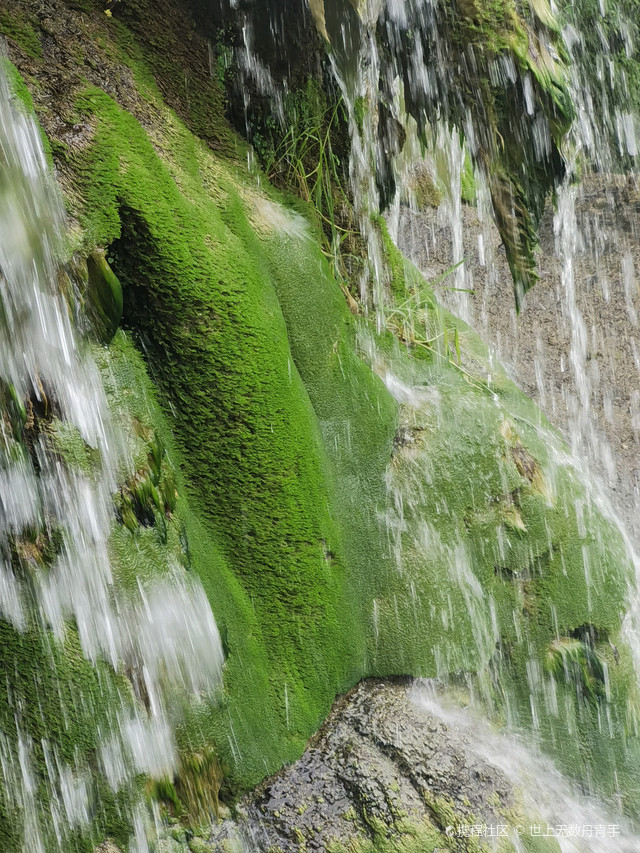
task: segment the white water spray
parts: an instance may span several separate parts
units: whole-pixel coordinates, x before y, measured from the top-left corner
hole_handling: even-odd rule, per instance
[[[58,282],[64,227],[63,210],[49,173],[36,125],[13,103],[6,80],[0,75],[0,380],[6,397],[29,418],[29,406],[56,407],[59,419],[77,430],[86,444],[101,455],[100,473],[94,479],[71,470],[51,451],[43,437],[36,437],[30,455],[13,435],[7,418],[3,418],[0,451],[0,610],[17,631],[51,631],[57,643],[64,642],[70,621],[76,625],[84,655],[90,661],[106,660],[117,671],[128,668],[144,686],[146,708],[129,696],[111,697],[111,722],[102,734],[98,751],[100,768],[114,791],[131,784],[138,773],[172,777],[177,760],[173,731],[179,694],[210,695],[221,683],[222,650],[213,615],[201,585],[178,567],[169,568],[164,579],[125,593],[114,582],[107,545],[114,518],[112,497],[124,458],[124,442],[111,421],[97,368],[82,346],[72,326],[68,304]],[[55,843],[62,853],[69,833],[90,823],[89,768],[65,765],[45,733],[43,741],[50,805],[47,812],[37,795],[33,764],[33,744],[25,731],[21,707],[15,707],[15,730],[0,733],[0,767],[2,785],[21,819],[24,853],[40,853]],[[48,570],[35,568],[28,579],[17,574],[8,556],[12,547],[31,531],[60,535],[60,548]],[[132,851],[146,850],[138,820]]]

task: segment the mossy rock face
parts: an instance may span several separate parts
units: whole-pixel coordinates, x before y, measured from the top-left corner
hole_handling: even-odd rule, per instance
[[[464,714],[444,697],[430,696],[430,707],[402,682],[365,681],[336,703],[325,728],[297,762],[263,784],[258,792],[244,799],[237,825],[228,819],[213,829],[212,841],[214,849],[238,827],[249,836],[260,838],[260,849],[297,853],[306,847],[340,853],[435,853],[439,850],[459,850],[468,853],[514,853],[523,850],[532,853],[560,853],[557,838],[531,835],[545,825],[537,810],[544,807],[529,791],[523,791],[482,752],[489,737],[494,748],[509,748],[486,730],[478,729],[467,719],[468,731],[456,721],[456,711],[464,720]],[[514,839],[517,825],[522,829],[522,838]]]
[[[501,715],[509,707],[520,724],[545,734],[549,747],[576,777],[598,770],[601,790],[610,794],[616,771],[634,788],[636,694],[629,649],[619,636],[631,566],[620,535],[594,503],[567,460],[565,448],[531,403],[498,371],[487,385],[488,355],[475,335],[451,317],[445,323],[460,335],[460,365],[441,352],[421,351],[353,316],[321,250],[318,232],[241,163],[213,153],[166,107],[126,31],[118,26],[119,51],[129,48],[144,126],[115,98],[98,88],[79,84],[70,118],[88,131],[83,144],[62,148],[53,138],[73,218],[83,232],[76,240],[88,250],[107,245],[124,292],[123,325],[106,347],[93,347],[114,417],[121,425],[133,466],[121,472],[119,513],[110,542],[114,572],[122,585],[166,571],[172,560],[200,576],[215,614],[226,651],[224,701],[192,707],[177,736],[184,757],[214,748],[216,770],[210,781],[225,800],[298,757],[337,695],[366,675],[456,676]],[[586,625],[596,638],[565,680],[554,675],[560,715],[543,701],[552,673],[544,667],[557,634],[576,639]],[[581,660],[597,660],[608,663],[609,689],[576,692]],[[388,238],[384,246],[398,300],[414,278]],[[122,846],[129,809],[114,814],[107,807],[99,829]],[[91,463],[74,436],[57,435],[61,451],[80,466]],[[64,736],[47,708],[42,725],[64,741]],[[610,711],[612,736],[605,742],[597,726]],[[426,323],[439,312],[432,300]],[[90,720],[84,735],[91,750]],[[74,737],[83,738],[84,717]]]
[[[472,204],[476,197],[470,164],[484,176],[491,196],[495,220],[505,248],[514,283],[516,305],[519,310],[523,295],[537,282],[536,263],[537,229],[548,197],[562,180],[566,169],[560,146],[575,116],[568,83],[569,58],[561,34],[560,14],[545,0],[523,6],[511,0],[497,0],[491,3],[461,0],[427,8],[420,1],[408,0],[397,7],[387,4],[372,4],[361,17],[362,4],[345,0],[315,0],[309,6],[311,22],[306,4],[287,4],[286,15],[268,5],[248,12],[256,36],[251,48],[278,81],[292,68],[286,91],[304,98],[304,85],[297,73],[321,79],[309,56],[321,67],[327,46],[348,90],[355,91],[359,63],[369,67],[366,45],[375,40],[380,92],[366,107],[375,118],[370,129],[375,138],[368,156],[375,158],[375,179],[381,204],[385,208],[395,196],[396,171],[392,162],[406,142],[405,126],[416,124],[421,144],[435,148],[432,132],[440,122],[466,135],[471,160],[465,167],[462,190],[464,200]],[[246,78],[240,74],[228,76],[230,99],[238,116],[235,124],[254,144],[265,166],[260,150],[267,136],[274,151],[290,146],[292,118],[280,127],[261,97],[250,98],[248,108],[236,84]],[[322,131],[340,157],[339,139],[345,128],[339,123]],[[298,57],[303,31],[313,31],[312,21],[322,38],[306,45],[308,56]],[[400,124],[388,109],[397,97],[396,84],[401,86],[403,104]],[[219,6],[227,12],[230,31],[245,24],[224,1]],[[300,192],[295,168],[288,168],[289,189]],[[362,134],[362,103],[355,102],[353,118]],[[618,23],[618,42],[611,45],[617,53],[625,42]],[[342,175],[328,177],[338,189]],[[293,44],[290,63],[283,59]],[[589,19],[597,7],[589,1]],[[341,223],[349,231],[350,223]]]
[[[88,297],[87,314],[92,323],[95,333],[101,341],[108,343],[113,337],[121,321],[123,306],[123,299],[122,288],[118,279],[108,263],[103,252],[95,251],[87,259],[88,285],[87,299]]]
[[[412,176],[408,187],[412,194],[412,198],[418,210],[420,211],[430,208],[437,208],[440,204],[442,200],[442,195],[438,188],[434,179],[428,170],[422,168],[415,171]]]
[[[327,461],[314,413],[289,349],[285,323],[231,168],[213,160],[171,115],[174,149],[170,160],[161,162],[137,123],[102,93],[91,91],[82,98],[82,108],[95,110],[99,128],[82,178],[88,179],[85,199],[100,199],[100,215],[121,234],[110,246],[125,293],[124,321],[144,346],[165,403],[172,408],[177,450],[195,502],[218,543],[255,615],[272,685],[265,693],[276,732],[294,748],[318,725],[330,702],[336,685],[346,686],[359,670],[346,649],[358,641],[358,626],[349,592]],[[220,611],[220,584],[209,561],[193,564]],[[228,626],[232,659],[237,652],[232,634],[245,628]],[[205,190],[209,187],[220,193],[217,205]],[[105,192],[119,205],[110,207]]]
[[[537,280],[534,250],[537,244],[537,229],[547,197],[564,176],[564,162],[559,149],[574,116],[566,75],[567,58],[556,21],[546,1],[531,5],[525,13],[511,0],[500,0],[492,4],[463,0],[426,12],[420,3],[407,2],[401,18],[392,11],[383,11],[378,28],[379,38],[388,53],[387,63],[393,70],[388,79],[402,78],[407,112],[414,118],[425,141],[427,128],[442,119],[467,135],[473,165],[485,176],[492,200],[494,215],[505,249],[513,278],[516,305],[519,309],[523,295]],[[421,78],[414,68],[416,61],[429,66],[431,73]],[[538,149],[536,127],[541,128],[545,139],[545,152]],[[465,201],[473,198],[467,175],[463,180]]]
[[[638,133],[637,117],[640,106],[640,66],[636,52],[629,47],[637,43],[640,31],[636,4],[630,0],[618,0],[609,7],[604,16],[595,0],[580,0],[562,7],[559,17],[563,26],[569,25],[581,34],[580,41],[571,47],[571,57],[576,75],[589,99],[588,118],[590,139],[584,159],[597,171],[633,172],[636,168],[636,144],[631,139]],[[607,56],[608,74],[601,80],[598,76],[599,62],[593,59],[599,56]],[[620,122],[628,122],[632,134],[620,133]]]
[[[42,51],[37,18],[19,9],[9,10],[0,10],[0,34],[12,40],[26,56],[32,59],[42,59]]]
[[[573,466],[563,444],[532,404],[494,367],[489,387],[478,378],[489,374],[489,362],[478,339],[462,324],[449,317],[461,334],[462,367],[443,361],[407,360],[405,353],[392,347],[385,355],[378,353],[378,366],[401,406],[400,427],[387,477],[389,499],[386,520],[397,563],[396,574],[389,573],[385,592],[376,600],[372,660],[388,674],[389,660],[402,660],[403,671],[448,677],[467,685],[499,718],[508,713],[511,723],[540,733],[540,742],[572,776],[589,779],[597,766],[599,792],[614,797],[622,774],[630,808],[637,785],[638,739],[629,735],[639,707],[628,643],[620,637],[630,584],[634,582],[634,565],[621,533]],[[570,666],[554,666],[558,647],[576,649]],[[602,713],[611,720],[610,737],[604,742],[599,735]]]

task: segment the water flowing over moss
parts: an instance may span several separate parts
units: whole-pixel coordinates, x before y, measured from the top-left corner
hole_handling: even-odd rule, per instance
[[[367,675],[451,676],[484,701],[493,714],[540,733],[561,764],[575,776],[598,773],[601,793],[612,796],[622,778],[633,808],[637,780],[636,691],[630,654],[621,629],[633,568],[623,539],[572,466],[562,442],[534,407],[492,362],[476,335],[430,301],[419,310],[430,341],[451,330],[451,345],[420,347],[353,314],[324,254],[316,223],[285,204],[282,196],[232,152],[247,152],[216,113],[222,136],[184,116],[209,144],[196,137],[155,87],[144,51],[122,23],[105,24],[134,80],[134,106],[95,85],[76,84],[67,118],[87,131],[79,144],[52,139],[74,226],[73,245],[85,254],[102,250],[123,291],[122,329],[93,348],[110,404],[127,437],[132,468],[121,476],[110,548],[122,584],[165,571],[172,560],[200,578],[215,614],[225,652],[223,697],[191,707],[177,735],[183,761],[175,785],[161,785],[154,794],[173,809],[201,766],[214,795],[227,800],[298,756],[338,695]],[[76,660],[70,647],[57,671],[71,667],[62,704],[81,711],[68,731],[55,725],[59,708],[42,707],[30,733],[35,742],[41,722],[61,750],[80,742],[88,755],[101,708],[84,699],[104,674]],[[130,813],[101,792],[94,832],[124,845]],[[409,296],[416,278],[386,240],[392,291],[398,301]],[[537,94],[562,127],[567,107],[548,79]],[[512,183],[518,171],[513,138],[498,158],[497,178]],[[63,429],[56,439],[69,464],[93,464]],[[487,24],[514,52],[522,47],[518,22],[509,31]],[[26,641],[7,628],[7,671]],[[524,229],[536,214],[535,190],[523,188]],[[557,174],[551,160],[541,166],[545,193]],[[28,652],[20,653],[15,684],[22,685]],[[8,805],[1,826],[15,850]],[[611,725],[607,744],[599,735],[604,714]],[[507,109],[491,126],[497,135],[510,115]],[[581,735],[566,736],[568,721]],[[546,702],[553,684],[557,702]]]
[[[445,363],[417,362],[392,343],[386,354],[367,347],[368,330],[351,315],[305,220],[254,188],[252,178],[239,167],[217,161],[172,118],[162,161],[134,122],[101,93],[90,90],[78,103],[99,120],[93,145],[84,157],[82,198],[100,200],[86,211],[88,228],[108,226],[100,235],[125,288],[125,321],[144,350],[162,400],[170,407],[177,450],[195,509],[233,573],[233,585],[252,612],[254,672],[271,685],[261,699],[263,720],[259,739],[245,718],[257,708],[254,684],[248,697],[238,695],[232,668],[244,614],[225,601],[227,594],[212,566],[193,557],[192,568],[202,576],[227,639],[229,696],[235,698],[240,759],[226,750],[215,710],[209,725],[231,774],[247,781],[260,775],[258,755],[286,736],[280,755],[294,754],[325,713],[334,694],[364,674],[513,671],[519,683],[533,653],[542,662],[558,627],[566,633],[588,623],[607,636],[616,634],[624,608],[627,571],[623,544],[593,506],[589,538],[579,535],[575,504],[585,490],[570,472],[549,457],[534,408],[501,377],[485,390]],[[409,390],[415,387],[432,389],[417,407]],[[601,581],[592,587],[584,562],[596,565]],[[373,372],[356,354],[356,345],[371,353]],[[461,326],[464,351],[480,345]],[[474,372],[481,373],[482,353],[475,352]],[[396,400],[375,374],[381,373]]]
[[[525,293],[537,282],[535,255],[538,227],[547,199],[565,176],[562,142],[575,116],[568,81],[569,58],[562,38],[560,16],[546,1],[523,5],[507,0],[487,2],[359,4],[335,0],[311,4],[310,11],[335,67],[349,89],[357,75],[358,62],[372,75],[365,94],[358,92],[357,114],[365,107],[374,115],[366,156],[375,163],[374,178],[381,207],[386,209],[397,191],[394,159],[402,150],[408,137],[416,133],[424,147],[435,147],[431,133],[438,123],[454,128],[465,139],[474,164],[488,184],[495,219],[509,260],[518,311]],[[264,106],[266,90],[246,60],[244,74],[236,69],[227,81],[231,92],[238,83],[258,89],[258,95],[247,99],[243,114],[235,124],[253,142],[262,161],[265,138],[274,149],[287,140],[296,121],[287,111],[287,104],[304,99],[307,82],[287,74],[288,48],[304,18],[300,9],[285,16],[267,5],[255,14],[243,7],[240,15],[228,0],[218,0],[208,20],[223,18],[242,29],[249,18],[252,56],[274,75],[270,90],[280,82],[287,93],[282,100],[283,116]],[[321,68],[309,68],[307,75],[323,80],[324,49],[310,42],[308,49]],[[339,121],[331,134],[337,148],[345,131]],[[344,177],[345,161],[332,183],[338,189]],[[308,58],[297,63],[296,69],[311,66]]]

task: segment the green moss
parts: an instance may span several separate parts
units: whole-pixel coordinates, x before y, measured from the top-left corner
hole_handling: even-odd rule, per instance
[[[12,94],[22,106],[27,113],[33,114],[34,109],[33,100],[30,92],[18,70],[14,64],[4,57],[1,60],[3,71],[6,73],[10,90]]]
[[[486,350],[468,328],[438,309],[431,290],[399,254],[380,220],[392,302],[417,293],[416,308],[425,329],[452,330],[457,367],[447,342],[418,359],[419,347],[390,333],[377,337],[368,322],[354,318],[307,221],[282,205],[277,192],[260,190],[249,171],[210,152],[167,108],[125,28],[113,24],[120,50],[129,54],[138,85],[161,118],[147,132],[103,91],[88,88],[77,97],[77,118],[95,130],[90,144],[65,151],[65,173],[73,178],[72,215],[85,228],[81,241],[87,251],[106,245],[123,289],[124,325],[107,347],[93,347],[115,419],[122,429],[134,466],[120,472],[121,524],[114,524],[110,545],[117,582],[125,586],[166,572],[173,561],[198,574],[211,602],[225,647],[224,694],[220,703],[192,707],[178,735],[181,754],[206,753],[225,778],[220,796],[229,797],[298,755],[336,696],[365,674],[459,675],[501,713],[508,706],[525,727],[537,726],[562,764],[578,778],[597,766],[604,793],[612,791],[616,773],[635,790],[637,700],[628,648],[618,639],[631,568],[621,537],[596,509],[572,469],[560,463],[563,447],[532,405],[501,373],[490,370]],[[583,701],[570,677],[556,683],[562,715],[542,706],[544,678],[531,696],[528,675],[543,665],[559,630],[568,637],[587,624],[619,646],[619,664],[612,660],[602,639],[596,655],[609,666],[609,690]],[[80,468],[88,462],[76,436],[57,434],[61,455]],[[104,829],[122,840],[127,817],[113,817],[114,802],[104,793]],[[598,732],[603,712],[611,712],[613,737],[605,743]],[[567,736],[567,713],[582,737]],[[91,720],[82,736],[91,750]],[[395,401],[380,378],[397,391]]]
[[[96,242],[107,244],[123,229],[110,250],[125,290],[125,319],[143,340],[164,399],[174,412],[176,458],[191,487],[190,500],[202,521],[196,521],[179,498],[176,514],[184,519],[192,567],[203,579],[230,652],[225,679],[242,761],[229,745],[227,718],[201,709],[193,725],[221,744],[221,758],[231,776],[246,784],[297,751],[325,714],[336,692],[349,686],[364,670],[365,644],[356,590],[348,582],[365,583],[368,560],[375,561],[376,541],[367,542],[367,531],[376,525],[373,504],[362,506],[360,486],[382,498],[384,471],[395,427],[395,410],[376,379],[354,354],[354,330],[344,326],[342,291],[329,279],[322,253],[303,237],[304,275],[312,285],[322,264],[324,290],[313,295],[328,325],[341,338],[335,351],[333,335],[315,335],[327,357],[326,367],[305,363],[319,377],[327,370],[331,383],[322,389],[320,419],[335,407],[334,384],[340,376],[346,410],[358,415],[350,439],[346,420],[336,418],[342,436],[333,436],[354,478],[340,501],[314,409],[298,373],[273,284],[286,285],[265,260],[265,244],[255,233],[270,229],[270,215],[290,216],[270,202],[256,198],[250,223],[231,171],[213,163],[176,122],[168,164],[160,161],[137,124],[98,91],[84,97],[82,107],[95,109],[100,121],[90,160],[76,165],[84,179],[85,223]],[[355,540],[345,545],[338,524],[351,513],[367,522],[361,529],[353,525],[362,574],[349,573],[345,548],[356,558]],[[129,551],[124,531],[114,540],[131,577],[148,561]],[[295,298],[293,277],[286,281],[289,310]],[[151,537],[142,530],[136,536],[137,548]],[[363,457],[374,457],[376,466],[366,465]],[[353,375],[341,374],[346,362]],[[205,189],[214,191],[215,207]],[[289,243],[293,252],[301,239]]]
[[[31,18],[18,11],[0,10],[0,33],[12,40],[22,49],[27,56],[36,59],[42,59],[42,50],[39,36],[37,31],[38,25],[37,19]]]
[[[555,438],[539,422],[539,416],[499,376],[492,389],[502,404],[452,372],[424,364],[412,372],[413,387],[432,388],[429,406],[405,406],[402,419],[407,437],[397,451],[390,482],[396,505],[404,510],[396,519],[401,571],[378,604],[378,647],[398,656],[410,672],[424,666],[423,672],[484,671],[495,681],[491,701],[500,709],[507,694],[521,716],[521,725],[545,728],[542,740],[572,774],[582,776],[597,765],[601,790],[613,795],[617,768],[627,776],[627,792],[635,791],[637,774],[628,741],[627,706],[636,701],[621,667],[614,665],[609,671],[619,690],[617,701],[594,700],[594,687],[577,697],[574,677],[558,680],[558,709],[548,705],[548,679],[542,674],[545,657],[557,631],[566,635],[590,624],[601,637],[618,633],[633,569],[619,532],[599,514],[572,469],[553,461]],[[615,743],[602,744],[597,721],[606,704],[612,717]],[[503,508],[505,495],[518,515],[519,525],[506,525]],[[568,724],[562,702],[568,701],[577,717]],[[582,735],[567,745],[567,724]],[[400,379],[407,380],[399,358],[394,365]],[[540,676],[531,684],[531,666],[540,666]],[[482,678],[475,685],[482,694]],[[594,675],[587,672],[589,687]]]
[[[107,666],[94,667],[83,658],[77,635],[71,628],[62,647],[38,626],[30,626],[25,633],[18,633],[4,621],[0,621],[0,664],[10,684],[8,700],[0,703],[0,728],[2,732],[3,763],[9,767],[13,761],[17,777],[14,788],[0,788],[0,823],[4,851],[21,850],[23,820],[14,804],[19,801],[22,774],[18,764],[18,732],[25,747],[37,785],[38,810],[34,816],[47,849],[56,849],[57,841],[48,810],[51,794],[48,778],[45,749],[55,749],[60,763],[81,772],[89,767],[93,781],[91,793],[94,803],[91,833],[96,840],[110,834],[121,844],[128,842],[130,801],[135,792],[123,789],[116,797],[98,772],[96,751],[100,730],[107,728],[112,705],[120,691],[120,686]],[[65,850],[71,853],[91,853],[93,846],[88,835],[73,831],[64,838]]]
[[[413,194],[413,200],[418,210],[421,211],[430,208],[437,208],[440,204],[442,200],[442,195],[435,182],[429,173],[425,171],[416,175],[409,184],[409,188]]]
[[[99,454],[84,441],[78,429],[68,422],[54,418],[47,433],[47,437],[54,452],[58,453],[68,467],[89,475],[94,471],[100,460]]]
[[[113,223],[122,222],[121,236],[110,248],[124,289],[125,321],[143,341],[164,399],[172,405],[178,447],[203,516],[211,526],[255,610],[265,648],[271,662],[280,725],[285,726],[285,684],[291,729],[284,738],[295,742],[315,727],[329,706],[335,686],[345,686],[354,675],[344,646],[354,623],[346,602],[345,571],[327,484],[327,464],[312,409],[289,352],[285,327],[272,285],[259,274],[260,263],[239,195],[229,176],[217,175],[222,196],[215,207],[188,169],[198,149],[192,138],[176,127],[176,161],[171,170],[159,160],[137,124],[101,93],[91,92],[83,103],[97,110],[100,122],[94,145],[86,197],[98,191],[102,214],[109,209],[104,196],[107,185],[119,204],[110,209]],[[207,566],[196,566],[207,581]],[[102,233],[105,243],[115,234]]]
[[[532,646],[542,664],[556,630],[575,630],[589,622],[604,634],[617,631],[626,605],[627,585],[634,572],[620,534],[600,514],[571,468],[552,461],[562,446],[530,402],[499,372],[489,387],[473,378],[489,371],[487,351],[467,327],[430,303],[425,324],[450,330],[459,336],[464,368],[439,359],[409,359],[405,350],[379,345],[372,357],[408,386],[425,390],[430,406],[402,406],[400,439],[395,437],[395,452],[389,457],[389,442],[397,417],[387,395],[370,375],[366,402],[354,409],[355,388],[365,388],[362,365],[352,359],[353,322],[334,282],[317,274],[321,261],[310,248],[275,227],[263,239],[284,312],[293,354],[321,423],[345,508],[342,517],[352,522],[344,544],[354,543],[348,560],[368,626],[368,672],[384,675],[402,673],[433,675],[459,670],[500,673],[498,649],[509,649],[509,664],[520,687],[514,694],[528,726],[532,721],[526,674]],[[590,767],[602,767],[601,789],[614,793],[616,761],[629,775],[629,792],[635,789],[634,759],[628,754],[626,709],[635,696],[620,668],[612,677],[618,686],[616,747],[598,745],[598,707],[580,711],[585,742],[569,757],[563,735],[564,715],[547,714],[550,748],[569,771],[579,777]],[[399,265],[395,274],[406,294],[405,266]],[[578,511],[586,513],[588,535],[582,534]],[[490,599],[495,601],[496,634],[491,626]],[[576,688],[569,682],[559,689],[570,694]],[[388,491],[374,488],[385,477]],[[525,579],[529,578],[527,596],[521,597]],[[505,690],[512,687],[509,675],[504,676]],[[503,696],[495,695],[496,707],[502,707]],[[366,343],[369,332],[362,328],[361,340]],[[540,685],[539,705],[543,703],[544,686]],[[503,570],[517,580],[505,581]],[[514,610],[522,623],[514,626]]]
[[[467,150],[461,176],[461,196],[463,201],[467,204],[474,205],[476,202],[477,190],[472,160]]]
[[[161,91],[162,97],[180,116],[194,133],[216,151],[232,156],[242,147],[230,129],[225,117],[224,92],[216,76],[211,77],[206,43],[197,36],[196,29],[185,6],[177,6],[169,0],[128,0],[121,3],[114,18],[109,21],[110,50],[116,45],[121,60],[131,68],[142,95],[149,99]],[[169,19],[172,26],[166,26]]]
[[[251,187],[249,176],[214,159],[168,115],[161,160],[137,124],[102,93],[92,89],[78,104],[98,120],[92,149],[74,155],[84,208],[78,212],[95,241],[108,245],[124,288],[125,320],[142,343],[176,436],[165,443],[188,487],[178,485],[177,511],[188,535],[188,562],[204,581],[229,651],[225,680],[228,705],[224,713],[201,707],[183,733],[185,745],[195,738],[216,742],[229,780],[244,786],[298,752],[327,709],[334,694],[364,674],[481,672],[494,667],[496,642],[508,649],[514,678],[526,685],[527,654],[533,646],[542,661],[555,632],[552,616],[568,631],[588,623],[614,635],[625,605],[628,562],[618,535],[593,509],[589,538],[580,537],[574,504],[585,500],[583,488],[563,466],[551,474],[548,448],[535,427],[537,412],[505,379],[497,376],[490,391],[438,359],[420,362],[390,344],[377,353],[409,385],[433,388],[439,415],[404,406],[402,422],[413,438],[406,448],[396,440],[397,408],[377,377],[355,354],[357,333],[364,342],[370,331],[358,327],[304,221]],[[483,349],[463,325],[447,317],[471,363],[482,374]],[[388,239],[386,251],[398,292],[407,292],[407,267]],[[522,592],[514,578],[531,572],[518,639],[512,616]],[[592,745],[565,762],[576,774],[593,759]],[[488,597],[495,599],[498,635],[488,622]],[[151,533],[138,531],[136,548],[151,548]],[[585,575],[585,549],[597,575],[590,586]],[[405,506],[404,531],[395,519],[399,500]],[[135,557],[129,573],[133,577],[147,558]],[[426,313],[442,318],[432,300]],[[178,529],[167,540],[179,547]],[[553,497],[546,491],[553,475]]]
[[[122,289],[119,281],[111,269],[104,255],[99,252],[93,252],[87,260],[88,282],[87,298],[87,313],[92,322],[93,327],[100,339],[107,342],[113,337],[121,319],[123,307]]]
[[[222,708],[203,705],[193,708],[191,721],[182,729],[179,739],[183,752],[196,751],[211,743],[217,746],[222,766],[230,780],[248,785],[265,773],[265,760],[275,766],[281,754],[292,758],[300,747],[284,742],[285,725],[280,720],[282,697],[276,695],[269,681],[270,667],[255,610],[237,579],[233,575],[211,530],[191,508],[198,505],[198,497],[184,483],[182,456],[177,447],[168,421],[156,401],[156,392],[148,377],[141,357],[124,333],[118,333],[108,349],[98,352],[103,377],[113,413],[123,428],[136,465],[144,465],[149,441],[154,435],[162,441],[168,461],[176,467],[175,478],[178,495],[175,511],[168,520],[166,541],[161,541],[153,527],[139,527],[133,535],[123,527],[115,527],[110,544],[119,582],[128,584],[163,573],[173,560],[198,573],[212,602],[227,658],[225,666],[226,694]]]

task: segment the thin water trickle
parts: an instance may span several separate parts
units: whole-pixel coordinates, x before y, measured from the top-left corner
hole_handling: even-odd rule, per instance
[[[84,655],[90,662],[107,661],[116,671],[135,671],[147,699],[145,708],[128,694],[105,696],[110,710],[109,730],[101,731],[97,753],[100,770],[113,790],[131,786],[138,773],[172,777],[177,765],[174,728],[180,693],[198,696],[212,693],[221,682],[222,650],[212,611],[201,586],[181,568],[168,566],[165,576],[126,593],[115,584],[107,547],[114,516],[113,499],[118,471],[127,463],[123,440],[109,414],[98,370],[72,325],[70,308],[60,285],[59,258],[63,251],[64,213],[48,169],[35,122],[16,107],[4,76],[0,74],[0,375],[2,406],[2,443],[0,447],[0,607],[4,618],[19,632],[42,632],[52,645],[64,642],[71,622],[77,630]],[[23,851],[33,853],[56,848],[64,852],[67,835],[90,824],[93,789],[92,771],[79,760],[71,767],[60,758],[53,734],[43,733],[48,806],[37,795],[32,740],[24,727],[23,708],[15,706],[15,730],[0,732],[0,768],[2,786],[22,821]],[[100,473],[90,477],[69,469],[38,435],[29,453],[11,425],[17,417],[27,422],[34,405],[54,410],[60,421],[77,430],[85,443],[101,455]],[[57,553],[47,568],[36,569],[27,577],[18,574],[8,555],[35,531],[44,539],[57,536]],[[147,850],[141,817],[137,821],[132,851]]]

